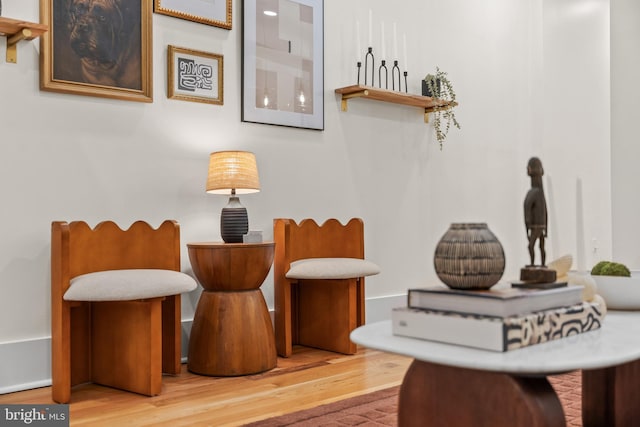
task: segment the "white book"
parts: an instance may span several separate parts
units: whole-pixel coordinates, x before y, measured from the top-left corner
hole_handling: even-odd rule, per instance
[[[392,333],[397,335],[502,352],[553,340],[597,329],[601,326],[604,316],[599,303],[584,302],[571,306],[531,313],[523,316],[497,317],[466,314],[399,307],[392,310]]]
[[[505,317],[572,305],[582,302],[582,286],[568,286],[546,289],[514,288],[507,284],[499,284],[488,290],[468,290],[452,289],[445,286],[437,286],[408,289],[408,307],[415,308],[476,314],[492,316]]]

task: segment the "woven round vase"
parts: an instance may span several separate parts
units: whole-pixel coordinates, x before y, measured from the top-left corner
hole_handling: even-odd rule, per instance
[[[503,249],[501,244],[494,234],[490,231],[486,223],[453,223],[445,233],[437,245],[435,250],[434,261],[435,270],[441,281],[451,288],[460,289],[488,289],[499,281],[504,271],[505,265],[505,258]]]

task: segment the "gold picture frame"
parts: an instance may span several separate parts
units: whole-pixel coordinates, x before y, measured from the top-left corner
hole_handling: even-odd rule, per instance
[[[86,0],[40,0],[40,22],[48,25],[50,30],[41,36],[40,69],[40,90],[141,102],[153,102],[152,71],[152,0],[129,1],[125,0],[102,0],[91,7],[101,7],[100,15],[86,5]]]
[[[223,86],[223,55],[169,45],[167,57],[168,73],[168,98],[189,101],[223,105]]]
[[[232,30],[232,0],[210,0],[205,2],[201,0],[154,0],[154,11],[157,13],[175,17],[195,22],[218,27],[229,30]]]

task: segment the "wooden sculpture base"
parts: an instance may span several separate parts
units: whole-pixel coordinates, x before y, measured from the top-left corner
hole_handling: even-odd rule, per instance
[[[556,271],[545,266],[527,266],[522,268],[520,274],[520,281],[528,283],[552,283],[556,281],[557,276]]]

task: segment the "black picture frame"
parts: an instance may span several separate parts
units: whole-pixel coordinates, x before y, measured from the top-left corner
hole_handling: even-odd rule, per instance
[[[324,25],[323,0],[243,0],[242,72],[242,121],[247,122],[324,130]]]

